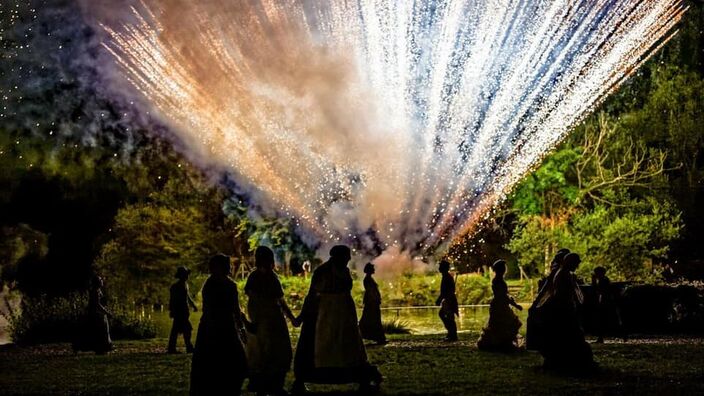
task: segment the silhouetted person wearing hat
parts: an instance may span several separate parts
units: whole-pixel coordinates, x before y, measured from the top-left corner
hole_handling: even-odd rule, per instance
[[[564,259],[560,268],[556,273],[553,280],[554,292],[539,307],[546,308],[545,321],[545,338],[539,350],[544,359],[544,367],[553,370],[570,373],[582,374],[590,372],[597,368],[590,346],[586,343],[577,312],[578,305],[582,303],[583,298],[574,273],[581,261],[577,254],[569,253]]]
[[[107,303],[104,291],[104,283],[102,278],[98,275],[93,275],[90,282],[88,297],[88,303],[86,315],[83,321],[83,325],[81,330],[77,332],[79,337],[72,344],[74,352],[83,351],[92,351],[98,354],[104,354],[112,350],[113,346],[110,334],[110,330],[108,317],[112,316],[106,307]]]
[[[178,280],[170,288],[170,295],[169,306],[170,316],[173,320],[172,326],[169,338],[167,352],[170,353],[177,353],[176,345],[178,335],[182,333],[187,353],[193,353],[193,347],[191,340],[192,326],[189,319],[190,314],[189,305],[196,312],[197,308],[195,303],[190,295],[187,282],[190,272],[186,267],[181,266],[177,268],[175,276]]]
[[[492,266],[495,276],[492,282],[492,290],[494,296],[490,304],[490,314],[488,324],[483,330],[482,334],[477,344],[479,349],[488,351],[507,352],[517,351],[519,348],[517,335],[521,325],[520,321],[511,308],[512,306],[519,310],[523,310],[508,293],[508,287],[504,279],[506,268],[506,262],[503,260],[497,260]]]
[[[551,263],[549,274],[538,282],[538,293],[531,306],[528,310],[526,333],[526,349],[531,350],[538,350],[544,341],[545,333],[544,318],[549,308],[544,306],[545,301],[554,294],[554,286],[553,282],[554,276],[560,268],[565,256],[570,253],[569,249],[563,249],[558,250]]]
[[[190,395],[240,395],[242,385],[247,373],[247,364],[243,345],[244,333],[244,320],[239,306],[237,286],[229,277],[230,271],[230,258],[225,255],[219,254],[212,257],[209,262],[210,276],[206,281],[202,290],[203,312],[199,325],[194,352],[192,357],[190,391]]]
[[[332,248],[330,252],[330,259],[315,269],[312,276],[309,292],[304,301],[304,305],[296,323],[302,325],[294,359],[294,371],[296,379],[293,388],[294,393],[305,393],[305,382],[322,383],[358,383],[362,389],[374,388],[382,381],[381,375],[376,368],[368,363],[366,351],[358,327],[355,304],[351,295],[353,281],[347,265],[351,258],[351,251],[347,246],[339,245]]]
[[[449,272],[450,268],[450,263],[444,260],[439,263],[439,271],[442,275],[440,291],[440,294],[435,304],[440,306],[439,316],[447,330],[447,335],[445,339],[447,341],[453,342],[458,340],[457,333],[457,326],[454,317],[459,315],[458,302],[455,293],[455,283],[453,277]]]
[[[249,390],[262,395],[268,394],[278,395],[287,394],[284,390],[284,383],[286,375],[290,368],[292,357],[292,350],[286,318],[292,321],[296,320],[284,299],[284,293],[278,277],[274,272],[274,255],[271,249],[261,246],[255,251],[255,260],[256,268],[249,276],[244,290],[248,297],[248,313],[256,332],[248,336],[247,345],[247,354],[249,370]]]
[[[373,341],[379,344],[386,344],[386,339],[382,323],[380,305],[381,307],[381,295],[377,284],[372,276],[375,272],[374,264],[367,263],[364,268],[365,276],[363,283],[365,291],[363,300],[364,306],[361,318],[359,323],[359,327],[363,338],[369,340]]]

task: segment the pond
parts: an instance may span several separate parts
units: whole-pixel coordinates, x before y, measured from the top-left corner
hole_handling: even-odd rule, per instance
[[[391,307],[382,309],[382,318],[383,322],[397,321],[411,330],[412,334],[440,334],[445,332],[444,328],[438,316],[438,307]],[[478,305],[476,306],[460,306],[460,315],[457,322],[459,332],[478,332],[487,324],[489,312],[489,305]],[[168,312],[153,312],[152,317],[157,325],[157,337],[168,337],[171,324]],[[523,311],[515,311],[524,324],[521,328],[521,334],[525,335],[525,325],[527,314],[527,305]],[[200,315],[200,311],[191,314],[191,322],[196,330]],[[358,317],[362,312],[358,311]]]

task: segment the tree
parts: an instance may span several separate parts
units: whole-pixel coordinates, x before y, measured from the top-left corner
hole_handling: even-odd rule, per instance
[[[516,214],[517,224],[507,248],[516,255],[522,267],[532,273],[546,272],[551,258],[559,248],[566,247],[582,255],[583,263],[580,271],[585,274],[596,266],[601,265],[611,269],[614,279],[644,279],[650,277],[658,260],[666,259],[670,243],[678,237],[681,227],[680,215],[661,188],[668,180],[663,176],[669,169],[665,167],[666,156],[664,151],[648,148],[604,113],[590,119],[531,175],[519,185],[510,200],[512,210]]]
[[[276,217],[263,217],[252,212],[241,197],[233,196],[223,202],[223,210],[226,214],[230,226],[234,228],[236,238],[242,238],[247,240],[246,247],[238,244],[238,252],[242,265],[241,269],[246,274],[254,265],[246,259],[259,245],[269,246],[275,253],[279,261],[287,271],[287,266],[291,259],[295,258],[302,261],[314,258],[314,252],[303,243],[297,234],[292,220],[288,218]]]
[[[140,304],[165,304],[168,300],[168,290],[177,267],[182,265],[206,274],[208,258],[217,252],[232,253],[231,232],[223,226],[224,217],[220,211],[218,203],[222,198],[221,193],[194,177],[185,176],[167,181],[161,189],[150,194],[147,199],[127,205],[119,210],[109,234],[111,238],[104,244],[96,264],[98,271],[104,275],[114,297],[124,302]]]

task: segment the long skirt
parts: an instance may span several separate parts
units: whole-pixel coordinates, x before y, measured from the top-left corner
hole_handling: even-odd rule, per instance
[[[107,315],[100,313],[88,313],[80,322],[80,328],[76,333],[76,337],[72,346],[75,351],[92,351],[98,354],[102,354],[111,351],[113,348],[112,340],[110,334],[110,328]]]
[[[563,371],[578,372],[593,369],[595,365],[591,348],[585,340],[583,331],[579,322],[576,312],[573,308],[556,305],[542,308],[548,308],[543,312],[544,324],[544,337],[539,351],[544,358],[544,364],[546,368]]]
[[[296,349],[294,360],[294,374],[299,385],[306,382],[331,384],[380,382],[382,378],[377,368],[367,362],[366,352],[356,322],[356,313],[353,302],[350,296],[327,298],[333,295],[327,295],[320,298],[319,308],[312,318],[308,318],[303,324]]]
[[[316,327],[314,364],[316,368],[353,368],[367,364],[367,356],[358,326],[355,306],[353,300],[349,294],[320,294]]]
[[[378,342],[385,342],[386,340],[382,323],[380,305],[376,304],[365,304],[359,324],[359,328],[362,336],[362,338]]]
[[[192,395],[240,394],[242,383],[247,374],[247,368],[245,352],[234,323],[234,319],[228,318],[213,319],[203,316],[200,322],[194,351],[192,359],[190,393]]]
[[[529,307],[526,328],[526,335],[525,339],[526,345],[526,349],[531,350],[539,350],[543,344],[544,332],[544,327],[542,315],[542,308]]]
[[[249,297],[248,312],[255,328],[255,333],[248,333],[246,349],[250,379],[250,389],[257,391],[267,391],[272,393],[280,391],[283,387],[283,380],[290,367],[292,356],[292,351],[288,329],[285,319],[276,299],[266,299],[254,297]]]
[[[484,328],[480,338],[477,344],[479,349],[495,351],[512,351],[518,348],[518,341],[517,339],[518,331],[521,326],[521,322],[507,303],[503,303],[492,301],[490,308],[490,315],[488,325]]]

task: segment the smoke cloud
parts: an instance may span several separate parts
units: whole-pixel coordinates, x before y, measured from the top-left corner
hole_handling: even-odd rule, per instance
[[[427,257],[463,233],[470,232],[531,168],[610,92],[617,87],[668,34],[685,9],[678,0],[629,0],[597,3],[562,0],[527,2],[426,1],[410,2],[363,0],[341,2],[257,0],[152,0],[141,2],[100,0],[82,4],[104,34],[102,41],[108,60],[104,69],[114,82],[115,89],[148,105],[170,128],[190,159],[204,167],[229,174],[262,213],[295,218],[302,237],[312,246],[326,250],[331,244],[348,243],[371,257],[379,254],[379,272],[415,270],[421,265],[416,256]]]

